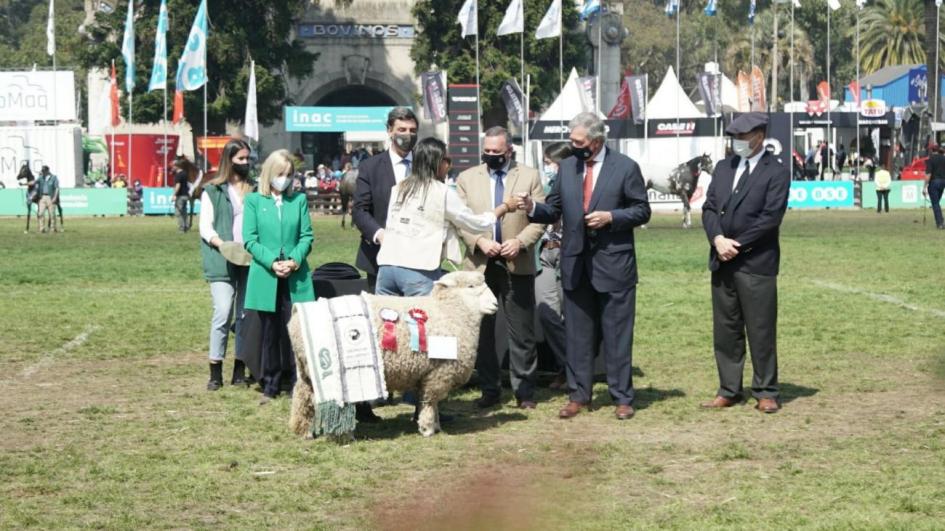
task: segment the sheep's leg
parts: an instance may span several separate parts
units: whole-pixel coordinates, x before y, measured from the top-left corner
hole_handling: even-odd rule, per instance
[[[290,430],[297,435],[303,437],[310,436],[312,423],[315,415],[315,412],[312,400],[312,387],[310,382],[306,381],[302,378],[298,378],[295,385],[293,392],[289,424]]]
[[[425,437],[429,437],[440,431],[438,411],[438,403],[434,402],[422,401],[418,418],[418,429],[421,435]]]
[[[421,382],[418,392],[418,398],[420,402],[420,412],[418,418],[418,427],[421,434],[427,437],[441,431],[440,426],[438,408],[439,402],[447,397],[451,388],[452,380],[448,374],[438,370],[434,370],[425,376]]]

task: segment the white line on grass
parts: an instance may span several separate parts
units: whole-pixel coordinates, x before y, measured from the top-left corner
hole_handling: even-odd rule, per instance
[[[43,367],[52,364],[57,357],[65,354],[83,345],[88,339],[90,335],[101,329],[100,325],[88,325],[82,332],[56,349],[44,353],[41,358],[31,365],[23,369],[19,374],[18,379],[31,376],[38,370]]]
[[[913,311],[927,313],[941,318],[945,318],[945,311],[933,308],[926,308],[916,305],[894,296],[885,294],[872,292],[859,288],[818,280],[813,280],[812,283],[817,286],[841,292],[862,295],[874,300],[891,304]]]

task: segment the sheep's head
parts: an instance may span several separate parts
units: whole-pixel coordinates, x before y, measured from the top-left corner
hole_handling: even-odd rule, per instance
[[[439,280],[435,282],[433,296],[439,299],[443,299],[447,297],[456,297],[462,300],[463,306],[472,310],[477,309],[482,315],[490,315],[496,313],[498,309],[497,300],[486,284],[483,273],[467,271],[460,271],[446,274]]]

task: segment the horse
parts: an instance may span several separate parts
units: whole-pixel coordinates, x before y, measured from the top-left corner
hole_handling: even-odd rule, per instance
[[[712,173],[714,167],[711,158],[708,154],[703,154],[677,166],[667,173],[654,172],[658,175],[666,175],[662,177],[647,179],[647,189],[652,188],[663,193],[676,195],[681,199],[683,206],[683,228],[691,228],[691,212],[690,201],[697,186],[699,177],[702,172]]]
[[[349,211],[350,204],[356,190],[356,185],[358,174],[358,169],[351,169],[345,173],[338,188],[340,194],[342,214],[341,223],[341,228],[346,229],[346,223],[345,219]]]

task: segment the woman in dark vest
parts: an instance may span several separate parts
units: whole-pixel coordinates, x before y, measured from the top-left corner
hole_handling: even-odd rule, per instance
[[[262,384],[264,396],[260,403],[264,404],[283,391],[290,392],[296,380],[296,366],[287,330],[293,303],[313,301],[315,296],[307,259],[312,247],[313,236],[307,201],[305,193],[294,193],[291,185],[295,171],[290,152],[280,149],[272,153],[263,164],[259,180],[258,192],[247,195],[243,236],[246,249],[253,257],[250,267],[245,307],[258,312],[262,327]]]
[[[242,243],[243,198],[252,191],[253,185],[249,179],[249,145],[242,140],[232,139],[224,146],[216,176],[205,185],[200,196],[201,204],[199,227],[204,275],[210,285],[213,309],[209,339],[210,378],[207,385],[208,390],[215,391],[222,387],[222,365],[226,353],[228,337],[235,310],[235,332],[238,340],[243,313],[243,301],[245,296],[248,267],[235,265],[227,261],[221,253],[221,246],[228,242]],[[236,385],[248,385],[243,361],[235,359],[231,384]]]

